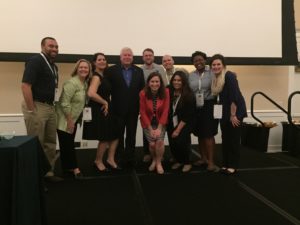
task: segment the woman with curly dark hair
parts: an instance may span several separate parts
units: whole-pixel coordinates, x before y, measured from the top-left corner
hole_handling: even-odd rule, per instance
[[[197,51],[192,54],[191,60],[196,70],[189,74],[189,83],[191,88],[194,93],[196,100],[196,112],[195,119],[193,127],[193,134],[198,138],[198,142],[199,150],[202,158],[193,164],[201,167],[205,166],[207,170],[212,172],[216,172],[220,169],[215,165],[214,159],[215,143],[215,136],[218,132],[218,120],[214,118],[213,114],[213,110],[214,106],[217,102],[217,97],[211,94],[211,84],[213,75],[210,69],[206,65],[207,55],[203,52]]]
[[[169,122],[167,127],[169,144],[171,152],[176,160],[176,163],[172,164],[172,169],[178,169],[183,165],[182,172],[189,172],[192,167],[189,158],[191,147],[191,130],[192,122],[195,112],[195,100],[194,95],[190,87],[185,73],[181,71],[175,72],[170,81],[170,105]]]

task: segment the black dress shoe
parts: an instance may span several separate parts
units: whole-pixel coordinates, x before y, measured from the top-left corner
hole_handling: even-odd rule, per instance
[[[203,168],[203,169],[207,169],[208,165],[206,162],[199,161],[195,161],[192,165],[196,167]]]
[[[74,175],[73,171],[68,170],[64,170],[66,171],[63,171],[63,174],[64,178],[72,178]]]
[[[223,174],[226,174],[227,168],[226,167],[222,167],[219,172]]]
[[[63,178],[56,176],[46,176],[45,179],[46,181],[54,183],[60,182],[64,180]]]
[[[129,169],[130,168],[135,168],[137,166],[137,162],[133,159],[130,159],[128,162]]]
[[[82,173],[80,172],[75,174],[74,173],[74,178],[77,179],[83,179],[84,177]]]
[[[122,168],[117,164],[116,163],[116,167],[112,165],[108,162],[107,163],[107,167],[108,167],[113,170],[122,170]]]

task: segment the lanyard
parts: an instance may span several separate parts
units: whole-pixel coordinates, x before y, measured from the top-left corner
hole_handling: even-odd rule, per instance
[[[218,93],[217,98],[217,104],[220,104],[220,97]]]
[[[52,68],[48,61],[43,53],[40,53],[40,54],[43,58],[47,64],[53,75],[55,79],[55,82],[57,88],[58,82],[58,77],[57,72],[54,66],[53,68]]]
[[[198,80],[199,84],[198,89],[200,93],[201,88],[201,85],[202,81],[201,80],[204,75],[204,72],[202,72],[202,73],[199,77],[199,82]]]
[[[179,101],[181,97],[181,96],[180,94],[173,105],[172,104],[173,110],[173,116],[175,113],[175,111],[177,107]]]
[[[85,106],[88,106],[89,100],[90,100],[87,93],[88,91],[88,86],[86,81],[84,82],[85,96]]]

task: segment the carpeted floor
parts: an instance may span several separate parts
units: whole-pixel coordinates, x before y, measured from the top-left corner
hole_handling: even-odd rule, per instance
[[[211,173],[202,168],[194,168],[189,174],[184,174],[179,171],[172,171],[168,160],[170,155],[167,149],[164,163],[166,174],[158,175],[147,171],[148,165],[140,162],[134,169],[125,169],[118,172],[99,173],[92,167],[95,150],[76,150],[80,167],[85,176],[85,180],[75,180],[71,178],[67,178],[62,182],[54,184],[47,184],[49,191],[46,195],[46,205],[49,225],[120,225],[197,225],[201,224],[214,225],[251,225],[256,224],[288,225],[293,224],[300,225],[300,160],[283,153],[269,154],[252,150],[244,147],[241,153],[241,163],[239,173],[233,176],[228,176],[218,173]],[[216,152],[216,161],[220,166],[221,158],[220,145]],[[140,160],[142,156],[142,150],[137,148],[136,159]],[[58,160],[57,165],[57,173],[61,172]],[[196,160],[196,155],[190,157]]]
[[[139,211],[140,211],[138,201],[135,197],[135,190],[132,182],[130,182],[130,177],[122,176],[124,177],[115,177],[104,179],[91,179],[79,181],[75,180],[66,180],[62,183],[49,186],[49,191],[47,195],[47,208],[49,225],[66,225],[111,224],[129,224],[138,225],[143,224]]]

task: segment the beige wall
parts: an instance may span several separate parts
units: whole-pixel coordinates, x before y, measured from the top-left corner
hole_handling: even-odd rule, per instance
[[[21,113],[21,103],[23,99],[20,87],[21,87],[21,84],[24,67],[24,63],[6,62],[0,62],[0,99],[1,105],[0,110],[0,114],[10,114]],[[72,71],[74,64],[63,64],[58,64],[60,77],[59,86],[61,87],[63,83],[69,76]]]
[[[294,0],[295,17],[296,23],[296,29],[300,30],[300,0]]]
[[[252,94],[257,91],[262,91],[271,96],[277,102],[285,107],[287,106],[288,86],[288,66],[282,66],[229,66],[228,69],[237,73],[240,86],[246,100],[248,108],[250,108],[250,98]],[[24,67],[24,63],[0,62],[0,102],[2,102],[0,110],[0,114],[22,113],[20,106],[22,100],[22,96],[20,86]],[[60,87],[66,79],[68,79],[73,68],[74,64],[65,64],[62,63],[58,64],[60,77]],[[255,106],[256,109],[275,109],[270,105],[265,102],[267,101],[262,101],[258,97]],[[185,66],[190,71],[194,70],[192,66]]]

